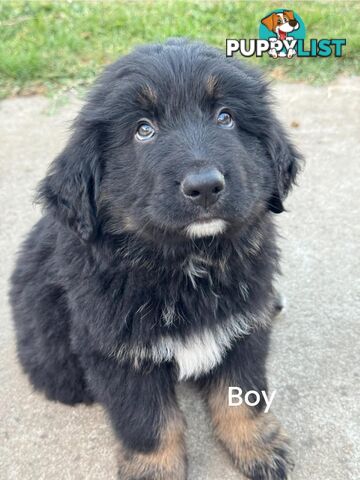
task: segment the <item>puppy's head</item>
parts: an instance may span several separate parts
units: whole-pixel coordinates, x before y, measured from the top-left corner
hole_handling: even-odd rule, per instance
[[[261,22],[264,25],[271,31],[277,34],[278,38],[281,40],[285,40],[288,34],[294,30],[298,30],[300,26],[297,20],[295,19],[293,11],[289,10],[285,10],[280,13],[273,13],[262,19]]]
[[[191,237],[214,235],[232,235],[256,216],[268,215],[269,210],[278,213],[283,210],[282,203],[294,180],[298,167],[299,156],[271,111],[266,84],[257,72],[205,45],[181,40],[171,40],[164,44],[142,47],[111,65],[102,75],[76,121],[74,133],[65,149],[55,161],[40,188],[40,196],[60,221],[67,224],[86,242],[102,232],[115,236],[125,231],[158,239],[166,236],[187,241]]]

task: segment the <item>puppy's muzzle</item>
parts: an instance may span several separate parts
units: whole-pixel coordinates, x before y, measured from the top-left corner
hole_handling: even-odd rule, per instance
[[[206,208],[217,202],[225,188],[225,180],[223,175],[218,170],[213,168],[214,169],[208,169],[195,173],[191,173],[186,176],[181,184],[181,191],[185,197],[195,204]]]

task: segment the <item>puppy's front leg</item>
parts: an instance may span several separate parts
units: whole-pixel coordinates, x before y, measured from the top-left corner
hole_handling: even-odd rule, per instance
[[[186,460],[184,434],[184,420],[176,402],[173,377],[173,368],[169,363],[158,366],[147,366],[146,370],[134,370],[133,365],[119,365],[115,360],[96,357],[89,368],[89,360],[87,360],[87,377],[95,398],[106,408],[119,441],[118,454],[118,478],[122,480],[184,480],[186,476]]]
[[[236,386],[242,389],[243,395],[251,390],[258,392],[266,391],[265,364],[268,345],[268,333],[264,331],[254,333],[240,341],[228,354],[223,363],[208,377],[200,382],[209,407],[216,435],[221,442],[229,452],[238,468],[249,478],[255,480],[283,480],[288,479],[289,472],[293,466],[290,454],[288,438],[284,433],[279,422],[271,412],[264,412],[266,406],[263,399],[257,406],[248,406],[244,401],[238,406],[229,406],[229,387]]]

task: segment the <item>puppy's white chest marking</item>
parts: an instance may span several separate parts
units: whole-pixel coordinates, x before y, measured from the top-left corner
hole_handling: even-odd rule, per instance
[[[149,360],[157,364],[164,362],[175,362],[178,367],[178,379],[182,380],[190,378],[196,378],[209,372],[221,362],[226,352],[232,345],[235,340],[251,333],[254,328],[267,324],[269,320],[269,316],[266,311],[262,315],[252,316],[230,316],[228,320],[221,324],[213,326],[211,329],[207,327],[195,333],[190,334],[184,339],[176,338],[166,335],[159,338],[157,342],[149,346],[138,345],[128,349],[125,344],[119,348],[114,355],[120,360],[127,358],[133,361],[134,366],[139,366],[141,362]]]
[[[239,316],[237,317],[230,317],[224,324],[215,326],[211,329],[207,328],[191,335],[184,340],[167,337],[163,337],[160,342],[155,346],[154,357],[159,361],[166,359],[175,361],[179,369],[179,380],[183,380],[189,378],[196,378],[203,374],[207,373],[220,363],[225,353],[231,346],[234,340],[250,333],[252,329],[254,319]]]
[[[221,342],[217,342],[212,331],[205,330],[201,334],[193,335],[185,342],[178,341],[174,343],[174,357],[179,369],[179,380],[185,379],[191,377],[196,377],[213,369],[221,360],[226,347]]]

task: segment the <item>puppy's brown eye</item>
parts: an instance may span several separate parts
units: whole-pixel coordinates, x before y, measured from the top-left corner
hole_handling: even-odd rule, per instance
[[[231,115],[227,112],[220,112],[217,117],[217,124],[222,127],[225,128],[232,128],[234,124],[234,122]]]
[[[135,138],[140,141],[144,141],[149,140],[155,135],[155,129],[150,123],[144,122],[139,125],[139,126],[136,132]]]

